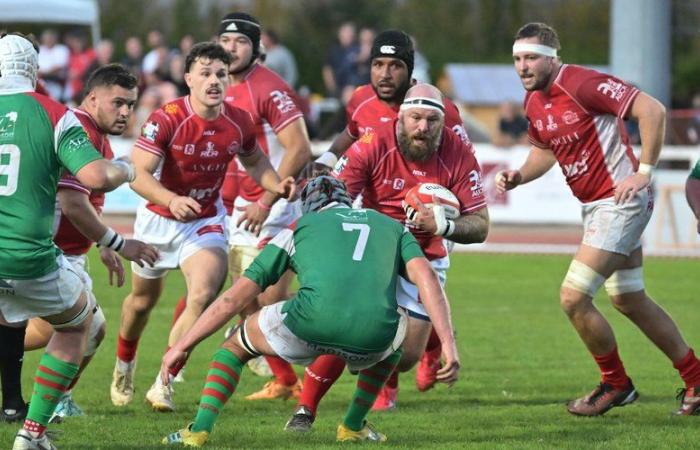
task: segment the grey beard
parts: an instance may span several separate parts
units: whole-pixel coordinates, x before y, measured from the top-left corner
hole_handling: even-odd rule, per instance
[[[399,149],[403,156],[410,161],[422,162],[427,160],[436,152],[439,145],[441,134],[439,133],[432,139],[428,143],[427,149],[413,145],[411,138],[403,132],[400,132],[397,137]]]

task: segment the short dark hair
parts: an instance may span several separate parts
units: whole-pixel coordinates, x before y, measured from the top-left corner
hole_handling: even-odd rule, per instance
[[[107,87],[117,85],[123,88],[130,90],[138,86],[138,82],[137,77],[125,67],[120,64],[112,63],[100,67],[92,72],[86,83],[85,90],[86,94],[98,87]]]
[[[220,60],[228,67],[231,63],[231,58],[228,52],[222,47],[219,44],[211,42],[201,42],[194,45],[185,59],[185,65],[184,69],[185,73],[189,72],[193,64],[200,58],[206,58],[210,60]]]
[[[554,28],[544,23],[538,22],[532,22],[526,24],[519,29],[513,40],[517,40],[534,37],[537,37],[540,44],[545,45],[560,51],[561,47],[558,35]]]

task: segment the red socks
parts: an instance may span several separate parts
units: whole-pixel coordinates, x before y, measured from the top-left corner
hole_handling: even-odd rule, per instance
[[[274,375],[277,382],[285,386],[292,386],[297,382],[298,378],[291,365],[286,361],[279,357],[273,356],[265,356],[265,359],[269,365]]]
[[[678,371],[685,384],[686,388],[692,388],[700,385],[700,362],[691,348],[687,355],[680,360],[674,363],[674,366]]]
[[[345,361],[341,358],[331,355],[321,355],[305,369],[304,380],[299,405],[308,408],[315,417],[316,411],[321,399],[334,383],[341,375],[345,367]]]
[[[186,306],[186,297],[184,296],[179,299],[179,300],[175,308],[173,315],[172,325],[171,327],[175,325],[176,322],[184,310]]]
[[[428,341],[426,345],[425,352],[431,352],[437,349],[441,349],[441,344],[439,338],[436,333],[434,329],[432,327],[431,332]]]
[[[385,384],[387,388],[388,387],[394,389],[398,388],[398,386],[399,376],[398,371],[394,370],[387,380]]]
[[[598,356],[594,355],[593,356],[600,369],[602,377],[602,382],[612,385],[614,388],[622,390],[628,387],[630,382],[618,353],[617,346],[611,352],[605,355]]]
[[[129,340],[123,339],[120,334],[118,337],[117,350],[117,356],[121,361],[129,363],[135,359],[135,357],[138,345],[139,339]]]

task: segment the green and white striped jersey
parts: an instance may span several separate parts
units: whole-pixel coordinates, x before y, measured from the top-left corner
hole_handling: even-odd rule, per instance
[[[90,142],[79,121],[69,109],[45,96],[31,92],[4,94],[0,91],[0,278],[13,279],[30,279],[37,278],[57,269],[56,258],[59,251],[53,243],[52,229],[58,180],[64,167],[74,174],[89,162],[102,158]]]

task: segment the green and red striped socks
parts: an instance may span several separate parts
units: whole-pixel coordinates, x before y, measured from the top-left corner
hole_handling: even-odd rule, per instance
[[[371,367],[364,369],[359,372],[357,386],[350,405],[344,419],[344,425],[348,428],[354,431],[358,431],[362,429],[366,416],[377,397],[381,389],[396,367],[400,359],[402,351],[398,350],[387,358]]]
[[[244,365],[237,356],[230,351],[224,348],[220,348],[214,355],[205,383],[200,400],[198,411],[190,431],[196,432],[204,430],[208,432],[212,431],[214,424],[226,402],[234,392],[239,381],[240,375]]]
[[[80,365],[60,360],[45,352],[40,361],[36,374],[34,387],[24,428],[29,431],[39,435],[43,433],[55,408],[61,397],[78,372]]]

